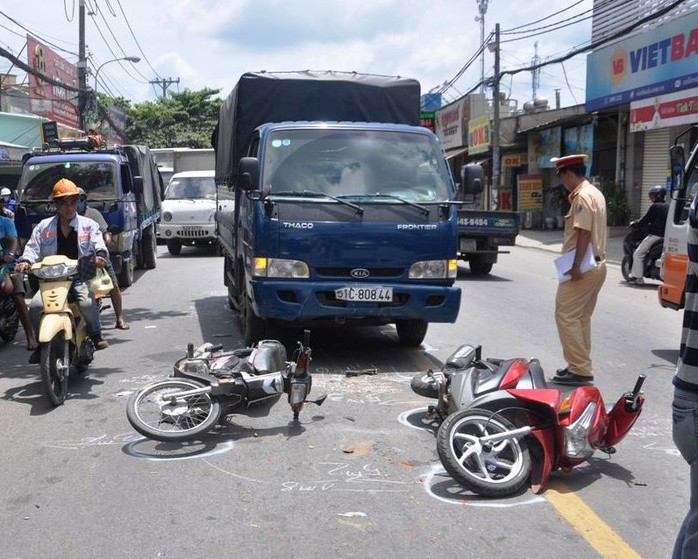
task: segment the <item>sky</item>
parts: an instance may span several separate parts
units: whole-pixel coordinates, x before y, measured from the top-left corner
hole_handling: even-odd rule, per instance
[[[590,43],[592,0],[381,0],[84,0],[86,8],[85,33],[90,72],[87,84],[95,88],[95,70],[99,68],[97,89],[138,103],[154,100],[163,93],[163,79],[167,92],[220,88],[219,96],[225,99],[243,72],[254,71],[330,70],[403,76],[420,80],[422,92],[438,91],[462,73],[444,93],[444,103],[451,102],[476,87],[481,78],[481,57],[474,57],[481,43],[480,5],[486,5],[484,32],[486,39],[499,23],[502,34],[500,64],[503,71],[529,66],[536,55],[543,61],[553,59]],[[40,0],[41,10],[36,0],[0,0],[0,46],[27,61],[25,46],[27,30],[73,64],[77,61],[79,33],[78,16],[80,0]],[[553,108],[558,89],[562,107],[585,103],[586,54],[541,68],[537,95],[547,97]],[[530,71],[502,78],[501,89],[521,107],[533,97],[533,77]],[[486,50],[484,58],[485,77],[493,76],[494,54]],[[0,73],[12,71],[10,62],[0,57]],[[125,56],[139,56],[141,62],[112,61]]]

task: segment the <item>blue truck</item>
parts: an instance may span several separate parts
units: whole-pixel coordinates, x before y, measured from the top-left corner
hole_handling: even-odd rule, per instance
[[[458,212],[458,258],[468,262],[471,273],[476,276],[483,276],[490,273],[500,254],[509,252],[501,247],[514,246],[520,230],[520,213],[511,211],[484,210],[484,196],[485,174],[482,165],[472,163],[463,166],[460,173],[461,181],[458,185],[458,198],[461,203]]]
[[[239,311],[243,336],[248,344],[266,336],[269,325],[297,327],[395,324],[400,344],[417,347],[424,339],[429,322],[455,322],[460,306],[460,289],[454,285],[457,274],[457,206],[455,186],[436,135],[419,125],[419,84],[416,80],[352,73],[324,72],[244,73],[222,106],[213,139],[216,160],[217,206],[217,234],[224,261],[224,279],[231,307]]]
[[[148,146],[128,145],[109,148],[95,146],[94,142],[86,138],[60,141],[55,147],[31,154],[25,159],[18,187],[18,209],[15,219],[20,238],[27,239],[37,222],[56,213],[51,198],[52,186],[61,178],[68,178],[86,191],[88,204],[103,213],[114,242],[107,248],[121,287],[125,288],[133,284],[135,268],[151,269],[156,267],[156,225],[160,215],[164,185]]]

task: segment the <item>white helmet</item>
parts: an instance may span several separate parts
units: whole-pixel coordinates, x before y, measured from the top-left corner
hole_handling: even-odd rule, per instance
[[[2,187],[0,190],[0,203],[5,203],[9,202],[10,199],[12,194],[10,189],[6,187]]]

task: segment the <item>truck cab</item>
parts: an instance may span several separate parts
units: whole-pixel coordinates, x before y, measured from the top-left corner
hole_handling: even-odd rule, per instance
[[[75,140],[61,143],[57,149],[32,153],[24,163],[18,189],[18,209],[16,221],[19,238],[28,239],[33,228],[40,220],[52,216],[55,212],[55,207],[51,199],[52,186],[61,178],[69,178],[86,192],[88,204],[102,213],[112,235],[113,242],[109,248],[110,256],[121,287],[129,287],[133,281],[135,268],[150,269],[156,267],[156,250],[155,225],[160,216],[161,191],[162,187],[161,178],[146,146],[126,146],[110,149],[95,149],[90,143]]]

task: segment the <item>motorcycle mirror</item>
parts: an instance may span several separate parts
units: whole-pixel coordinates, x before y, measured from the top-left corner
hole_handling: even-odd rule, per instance
[[[315,400],[305,400],[306,403],[311,403],[321,407],[327,398],[326,394]]]

